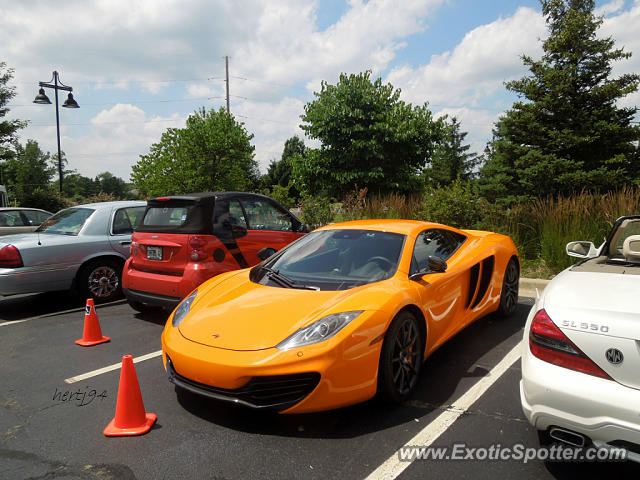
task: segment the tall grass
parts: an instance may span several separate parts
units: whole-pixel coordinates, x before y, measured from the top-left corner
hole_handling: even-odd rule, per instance
[[[602,195],[589,193],[584,193],[570,197],[549,198],[535,201],[531,207],[532,219],[537,226],[540,249],[540,256],[545,259],[547,265],[555,271],[559,271],[571,265],[575,260],[565,254],[565,246],[569,241],[580,240],[591,241],[597,246],[601,244],[617,218],[624,215],[638,214],[640,205],[640,188],[626,187],[618,191],[607,193]]]
[[[401,219],[418,219],[423,206],[422,198],[418,197],[406,197],[403,195],[394,193],[384,196],[374,196],[367,198],[362,213],[362,218],[378,218]]]
[[[531,210],[531,205],[525,204],[517,204],[505,210],[495,205],[490,206],[487,211],[482,226],[483,229],[503,234],[511,237],[515,244],[521,257],[529,259],[535,259],[539,257],[540,253],[539,230],[537,222],[533,220]]]
[[[465,189],[455,185],[433,191],[424,197],[408,197],[398,194],[382,196],[368,196],[340,215],[333,215],[333,221],[363,218],[385,218],[414,219],[440,222],[463,228],[480,228],[511,236],[523,259],[540,262],[554,274],[575,263],[575,259],[566,255],[565,247],[568,242],[576,240],[590,241],[599,246],[617,218],[624,215],[640,214],[640,187],[625,187],[615,192],[600,194],[584,192],[570,197],[551,197],[537,200],[532,203],[515,205],[507,209],[481,201]],[[323,224],[332,220],[323,218]]]

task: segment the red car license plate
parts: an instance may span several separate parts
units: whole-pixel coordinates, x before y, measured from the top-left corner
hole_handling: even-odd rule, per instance
[[[162,260],[162,247],[158,246],[147,246],[147,259],[152,260]]]

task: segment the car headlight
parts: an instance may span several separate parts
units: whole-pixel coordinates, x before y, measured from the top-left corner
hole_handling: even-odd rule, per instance
[[[194,291],[180,303],[174,312],[172,319],[172,323],[173,327],[177,327],[182,321],[185,317],[190,311],[191,305],[197,295],[197,290]]]
[[[276,346],[276,348],[285,351],[294,348],[321,342],[332,337],[349,323],[364,311],[352,311],[328,315],[306,327],[299,330]]]

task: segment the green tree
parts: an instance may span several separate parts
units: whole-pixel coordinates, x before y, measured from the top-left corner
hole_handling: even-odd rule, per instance
[[[292,185],[292,167],[294,158],[298,156],[304,158],[306,154],[306,148],[302,139],[297,136],[294,136],[286,140],[282,155],[280,160],[272,160],[269,165],[267,172],[262,178],[261,181],[263,188],[273,196],[275,186],[286,187],[286,192],[279,191],[278,195],[283,195],[290,200],[299,198],[300,193],[296,187]]]
[[[114,196],[118,198],[125,198],[127,193],[127,187],[126,183],[122,178],[114,176],[111,172],[102,172],[96,176],[95,182],[99,183],[100,187],[100,191]]]
[[[5,162],[5,175],[7,184],[20,204],[26,192],[37,187],[44,188],[49,188],[54,171],[49,163],[50,159],[49,153],[44,153],[35,140],[28,140],[24,146],[16,142],[12,143],[15,152],[15,156]]]
[[[471,146],[463,142],[468,133],[460,131],[460,123],[455,116],[450,119],[446,118],[443,119],[444,125],[442,138],[435,148],[432,159],[429,165],[425,170],[425,178],[427,186],[432,187],[447,186],[457,179],[468,180],[472,178],[474,174],[473,170],[479,164],[479,156],[473,153],[467,153]]]
[[[17,131],[25,126],[28,122],[17,120],[0,120],[0,161],[6,160],[15,156],[15,151],[12,147],[15,140]],[[0,62],[0,119],[6,116],[9,110],[6,105],[15,95],[15,86],[7,86],[13,77],[14,70],[7,67],[5,62]]]
[[[93,179],[82,175],[74,171],[65,174],[63,185],[63,193],[66,197],[70,197],[79,199],[96,195],[100,190],[99,185],[96,185]]]
[[[248,133],[242,123],[238,123],[232,115],[226,113],[224,109],[207,111],[203,108],[187,118],[186,128],[171,128],[162,134],[160,141],[152,145],[149,154],[140,156],[140,160],[132,168],[133,172],[131,178],[143,195],[157,195],[204,191],[253,190],[257,185],[260,178],[257,163],[254,159],[254,147],[249,143],[254,136]]]
[[[15,155],[4,163],[5,171],[5,179],[11,197],[15,199],[18,204],[26,207],[43,208],[50,211],[56,211],[64,206],[64,202],[60,199],[56,189],[52,186],[51,182],[56,170],[50,165],[50,154],[42,151],[35,140],[28,140],[24,146],[17,142],[13,143]]]
[[[414,107],[398,99],[401,93],[390,84],[383,85],[380,77],[374,81],[370,80],[371,71],[354,75],[341,74],[338,84],[332,86],[323,80],[320,92],[313,93],[317,99],[305,105],[301,128],[310,138],[321,140],[320,149],[310,149],[305,157],[294,156],[293,173],[296,186],[307,193],[315,194],[324,192],[341,199],[356,184],[372,193],[385,193],[393,191],[410,192],[420,189],[420,174],[430,158],[436,143],[440,136],[441,124],[434,121],[426,105]]]
[[[298,136],[294,136],[286,140],[282,155],[280,160],[272,160],[268,168],[267,172],[263,178],[264,186],[268,188],[274,185],[286,186],[290,185],[292,169],[291,160],[295,155],[305,156],[306,148],[303,141]]]
[[[640,138],[640,128],[631,124],[637,108],[619,108],[616,101],[637,90],[640,77],[635,74],[626,74],[614,79],[610,78],[612,62],[628,58],[631,54],[615,47],[613,38],[597,38],[596,33],[603,20],[593,14],[594,0],[542,0],[542,8],[549,30],[549,36],[543,43],[544,55],[536,62],[529,55],[521,58],[532,74],[506,84],[507,88],[523,99],[514,103],[512,108],[501,117],[494,127],[491,156],[481,171],[480,192],[490,199],[501,199],[509,202],[517,199],[559,194],[568,194],[584,189],[609,190],[638,177],[638,151],[635,144]]]

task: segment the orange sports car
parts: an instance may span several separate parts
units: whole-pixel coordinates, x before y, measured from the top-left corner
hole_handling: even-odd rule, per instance
[[[510,237],[483,231],[461,230],[439,224],[404,220],[364,220],[334,224],[318,229],[277,252],[253,268],[224,273],[206,281],[181,302],[169,318],[162,335],[163,360],[170,380],[178,387],[202,395],[258,409],[270,409],[285,413],[301,413],[337,408],[366,400],[377,394],[390,401],[401,402],[416,388],[424,359],[473,320],[494,311],[506,317],[514,312],[518,301],[519,255]]]

